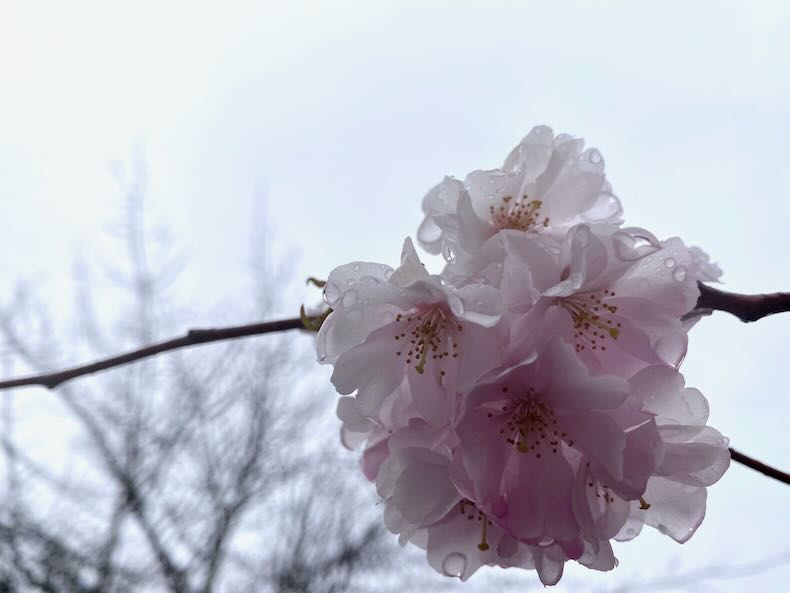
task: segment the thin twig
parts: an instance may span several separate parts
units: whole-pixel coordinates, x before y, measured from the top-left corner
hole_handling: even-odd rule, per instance
[[[49,389],[53,389],[70,380],[134,362],[165,352],[206,343],[305,328],[301,318],[290,318],[281,320],[221,328],[189,330],[185,335],[91,363],[55,372],[34,375],[0,382],[0,391],[17,387],[38,385]]]
[[[783,312],[790,312],[790,293],[780,293],[749,295],[731,293],[716,289],[700,282],[698,283],[700,294],[694,310],[686,317],[691,317],[716,310],[727,312],[737,317],[744,322],[754,322],[766,316]]]
[[[790,474],[783,472],[780,470],[763,463],[744,454],[730,447],[731,459],[759,472],[767,476],[775,479],[786,484],[790,484]]]

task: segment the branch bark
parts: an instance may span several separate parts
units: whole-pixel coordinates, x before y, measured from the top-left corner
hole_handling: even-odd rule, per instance
[[[23,386],[41,386],[51,390],[70,380],[132,363],[165,352],[207,343],[304,328],[302,318],[290,318],[281,320],[220,328],[189,330],[185,335],[90,363],[55,372],[34,375],[0,382],[0,391]]]
[[[698,283],[700,294],[695,309],[689,316],[697,314],[711,312],[715,310],[727,312],[737,317],[744,322],[753,322],[770,315],[783,312],[790,312],[790,293],[780,293],[749,295],[731,293],[716,289],[700,282]]]

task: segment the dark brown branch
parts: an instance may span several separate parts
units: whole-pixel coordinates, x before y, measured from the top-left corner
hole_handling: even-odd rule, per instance
[[[786,484],[790,484],[790,474],[788,474],[752,458],[730,447],[731,459],[767,476],[775,479]]]
[[[53,389],[70,380],[134,362],[165,352],[206,343],[297,329],[305,329],[301,318],[290,318],[281,320],[221,328],[189,330],[186,335],[161,342],[91,363],[56,372],[34,375],[0,382],[0,391],[17,387],[38,385],[49,389]]]
[[[766,316],[783,312],[790,312],[790,293],[781,293],[749,295],[730,293],[713,288],[700,282],[698,284],[700,291],[696,307],[688,316],[717,310],[727,312],[737,317],[744,322],[751,322],[756,321]]]

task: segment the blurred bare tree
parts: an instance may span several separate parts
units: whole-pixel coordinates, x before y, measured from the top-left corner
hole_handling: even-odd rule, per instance
[[[0,592],[82,592],[169,591],[174,593],[340,591],[385,570],[388,545],[369,488],[360,487],[349,456],[341,455],[332,421],[333,399],[324,388],[315,389],[297,373],[310,363],[309,338],[290,334],[237,341],[165,356],[47,392],[4,393],[2,439],[4,482],[0,512]],[[50,325],[54,316],[30,288],[20,286],[13,300],[0,310],[0,333],[5,371],[52,369],[76,358],[105,355],[125,347],[146,344],[184,328],[178,321],[194,313],[168,296],[184,260],[163,244],[161,232],[146,223],[145,168],[138,158],[127,178],[118,170],[125,205],[115,235],[122,240],[124,257],[106,268],[114,286],[98,298],[88,263],[76,266],[76,328],[73,342],[56,344]],[[249,320],[270,318],[289,278],[262,241],[254,247],[251,262],[252,291],[247,302],[224,308]],[[94,305],[110,303],[112,314]]]

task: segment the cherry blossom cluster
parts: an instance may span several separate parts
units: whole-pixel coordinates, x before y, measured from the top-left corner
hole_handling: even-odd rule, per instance
[[[708,403],[698,390],[686,387],[678,370],[685,355],[699,281],[716,281],[721,273],[702,251],[674,238],[661,241],[644,228],[623,227],[621,206],[605,177],[602,155],[581,140],[536,126],[509,155],[500,169],[472,171],[463,181],[448,177],[431,190],[421,203],[425,216],[416,237],[428,254],[443,255],[446,264],[440,275],[428,273],[409,238],[404,241],[399,267],[357,261],[333,269],[324,288],[324,300],[331,309],[317,336],[318,361],[334,365],[331,381],[341,396],[338,406],[343,444],[362,448],[361,469],[383,499],[385,525],[400,538],[426,550],[428,563],[442,574],[468,579],[482,565],[536,569],[543,584],[557,584],[569,559],[595,570],[611,570],[617,563],[610,541],[633,539],[646,524],[682,543],[692,536],[705,515],[706,487],[720,479],[730,463],[726,437],[707,425]]]

